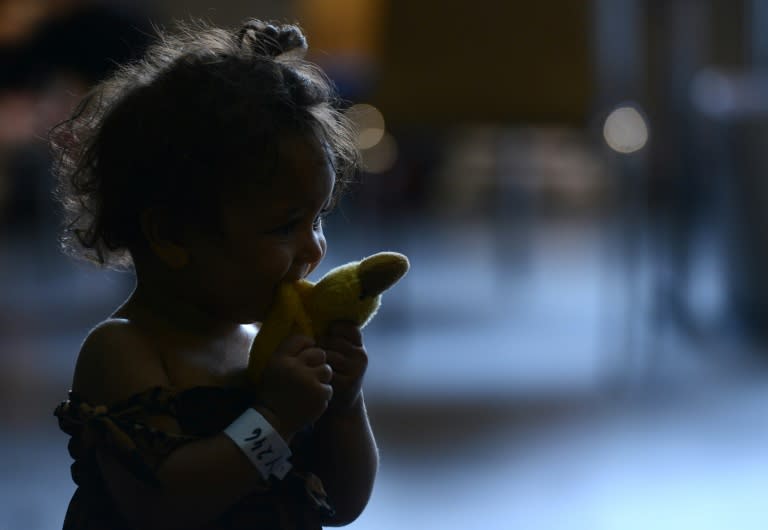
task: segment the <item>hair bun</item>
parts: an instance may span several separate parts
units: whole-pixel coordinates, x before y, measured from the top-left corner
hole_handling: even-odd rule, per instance
[[[298,26],[289,24],[279,25],[268,23],[253,18],[244,23],[237,35],[242,46],[250,48],[257,53],[272,57],[276,57],[289,52],[304,54],[308,47],[304,34]]]

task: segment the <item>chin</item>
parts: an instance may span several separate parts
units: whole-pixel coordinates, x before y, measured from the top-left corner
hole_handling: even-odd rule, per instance
[[[262,323],[266,315],[264,311],[246,311],[238,311],[232,315],[234,321],[240,324],[245,324],[243,325]]]
[[[242,324],[252,324],[259,323],[263,322],[267,315],[267,310],[264,308],[243,308],[245,309],[238,314],[238,321]]]
[[[223,318],[235,324],[251,324],[255,322],[259,322],[265,317],[266,313],[265,308],[256,308],[251,306],[247,306],[243,304],[230,304],[229,307],[223,308],[220,314]]]

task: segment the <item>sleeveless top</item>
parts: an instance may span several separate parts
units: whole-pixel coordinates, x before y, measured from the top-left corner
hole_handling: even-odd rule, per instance
[[[107,451],[139,479],[155,487],[161,487],[154,473],[170,453],[184,444],[220,433],[254,402],[247,390],[237,388],[202,386],[179,391],[172,388],[157,387],[146,390],[109,407],[87,403],[75,392],[69,392],[69,399],[61,403],[54,411],[61,429],[71,436],[68,446],[69,452],[74,461],[71,467],[71,474],[77,488],[70,502],[64,522],[64,530],[129,530],[133,528],[120,513],[110,495],[96,459],[96,448]],[[270,488],[247,496],[200,530],[321,529],[321,518],[334,514],[319,478],[311,473],[300,471],[306,467],[307,443],[311,432],[307,430],[296,435],[291,443],[293,469],[282,481],[274,480]],[[174,434],[155,429],[146,424],[147,418],[155,415],[171,415],[178,421],[183,434]]]

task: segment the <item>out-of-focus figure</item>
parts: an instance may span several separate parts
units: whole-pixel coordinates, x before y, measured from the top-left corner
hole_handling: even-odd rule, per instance
[[[51,183],[49,173],[50,161],[45,142],[48,129],[68,115],[77,99],[94,83],[107,75],[118,65],[139,56],[149,41],[149,18],[135,5],[130,9],[113,3],[91,0],[0,0],[0,237],[34,238],[46,246],[52,245],[55,217],[50,197]]]

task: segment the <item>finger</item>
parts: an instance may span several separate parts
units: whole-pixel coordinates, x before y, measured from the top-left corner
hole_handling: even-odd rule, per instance
[[[326,363],[327,356],[326,351],[320,348],[316,347],[312,347],[305,349],[299,353],[298,358],[300,359],[308,366],[314,367],[322,365]]]
[[[343,387],[349,385],[349,377],[340,372],[334,370],[332,374],[332,378],[331,385],[338,387]]]
[[[314,368],[318,381],[324,384],[330,384],[333,377],[333,371],[329,364],[323,364]]]
[[[349,361],[346,356],[336,351],[332,350],[326,350],[326,361],[334,370],[338,370],[343,371],[349,365]]]
[[[323,340],[319,341],[319,346],[327,350],[333,350],[345,355],[354,357],[355,356],[365,355],[365,348],[362,346],[351,342],[345,338],[339,337],[325,337]]]
[[[358,346],[362,346],[363,341],[362,338],[362,334],[359,327],[353,322],[340,320],[341,321],[335,321],[331,323],[328,329],[328,335],[331,337],[339,337],[345,339],[354,345]]]
[[[340,396],[348,394],[353,389],[360,386],[361,382],[359,378],[351,377],[340,374],[338,372],[334,372],[331,384],[336,390],[336,395]]]
[[[303,351],[315,345],[315,341],[311,338],[303,335],[291,335],[282,341],[279,346],[276,353],[294,356],[298,355]]]
[[[343,367],[363,366],[367,366],[368,362],[368,356],[364,349],[360,348],[351,348],[342,351],[334,349],[330,349],[326,350],[326,362],[331,365],[334,369],[339,369]]]
[[[329,384],[322,384],[321,386],[322,396],[325,401],[329,401],[332,399],[333,395],[333,387]]]

